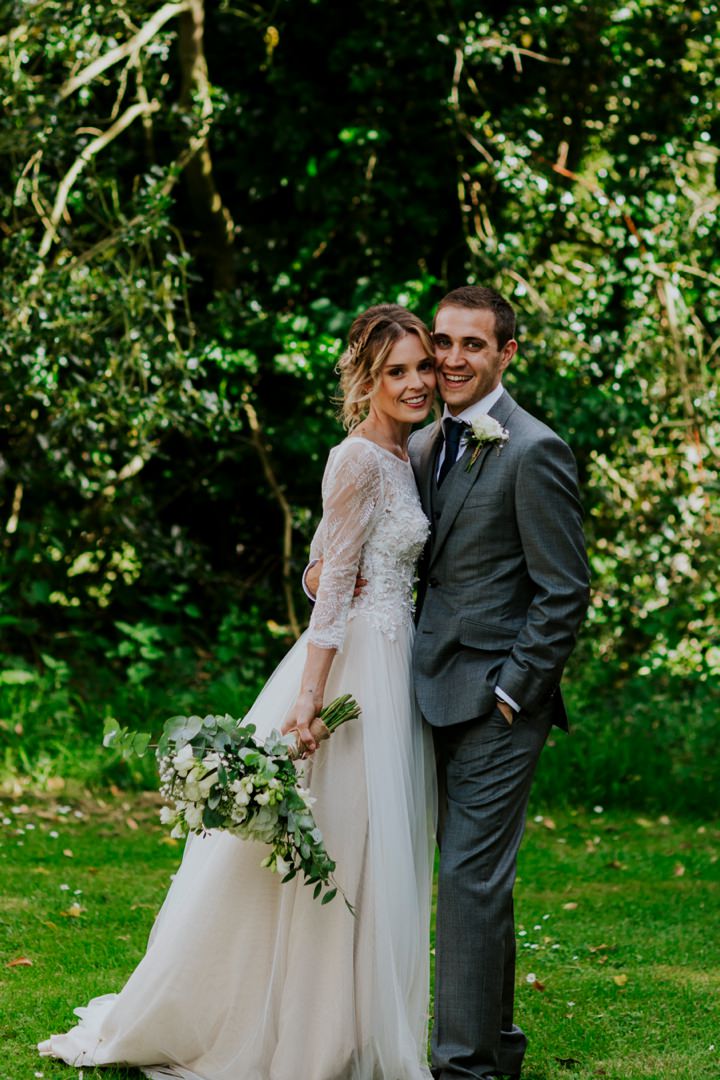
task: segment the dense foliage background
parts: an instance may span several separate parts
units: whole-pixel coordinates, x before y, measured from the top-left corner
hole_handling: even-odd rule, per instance
[[[341,435],[335,416],[333,367],[352,316],[371,301],[399,300],[428,318],[446,289],[468,281],[491,283],[511,297],[520,314],[520,351],[507,384],[513,395],[570,441],[579,460],[594,578],[594,603],[567,682],[577,732],[546,753],[538,783],[542,797],[695,808],[718,804],[718,507],[718,355],[720,336],[718,4],[653,0],[541,3],[371,0],[350,7],[325,0],[278,0],[273,3],[37,0],[4,4],[0,39],[0,306],[0,531],[2,550],[0,717],[5,776],[57,784],[65,777],[128,779],[128,769],[96,746],[104,714],[143,726],[190,707],[241,713],[306,616],[298,579],[319,507],[319,482],[327,450]]]

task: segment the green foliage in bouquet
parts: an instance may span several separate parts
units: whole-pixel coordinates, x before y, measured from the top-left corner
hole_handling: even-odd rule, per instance
[[[299,754],[294,733],[284,736],[273,730],[262,743],[255,740],[256,727],[227,715],[175,716],[166,722],[156,748],[162,793],[170,803],[161,810],[161,820],[172,827],[171,835],[179,839],[189,833],[202,834],[218,828],[246,840],[256,840],[271,847],[261,865],[282,876],[283,883],[292,880],[300,870],[307,884],[314,886],[313,895],[328,904],[336,895],[339,887],[332,876],[336,866],[327,851],[312,812],[313,796],[300,784],[294,763]],[[144,755],[150,743],[149,735],[119,727],[113,719],[105,723],[104,745],[120,749],[124,756]],[[319,715],[325,739],[343,723],[359,716],[359,707],[348,694],[331,702]]]

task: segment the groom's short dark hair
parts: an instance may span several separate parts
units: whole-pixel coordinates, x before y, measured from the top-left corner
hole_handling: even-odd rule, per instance
[[[448,293],[439,303],[435,315],[442,309],[449,306],[490,310],[494,313],[496,335],[498,346],[501,350],[507,342],[515,337],[516,327],[516,319],[513,307],[502,295],[492,288],[472,285],[457,288]]]

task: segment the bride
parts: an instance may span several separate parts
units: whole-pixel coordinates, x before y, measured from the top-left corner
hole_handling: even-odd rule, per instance
[[[354,917],[340,900],[321,906],[297,877],[286,885],[260,865],[264,848],[220,831],[189,839],[181,865],[152,930],[146,954],[119,994],[107,994],[76,1010],[80,1023],[40,1044],[40,1052],[78,1067],[120,1063],[139,1066],[147,1077],[189,1080],[428,1080],[426,1040],[429,970],[429,928],[435,800],[433,748],[414,704],[411,679],[412,593],[416,563],[430,528],[420,508],[406,444],[413,423],[428,417],[436,385],[431,343],[425,326],[402,306],[378,304],[356,318],[340,364],[344,421],[351,434],[330,452],[323,480],[323,516],[312,543],[311,559],[323,559],[323,573],[309,628],[278,666],[247,716],[262,737],[275,727],[296,731],[307,755],[304,781],[317,801],[313,811],[336,867],[335,878],[356,910]],[[361,706],[363,714],[316,748],[309,726],[324,702],[350,692]],[[353,596],[358,572],[369,582],[358,597]]]

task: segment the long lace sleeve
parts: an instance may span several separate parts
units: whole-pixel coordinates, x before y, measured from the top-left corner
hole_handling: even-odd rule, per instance
[[[309,628],[308,641],[322,648],[342,648],[348,615],[353,596],[362,548],[373,521],[375,512],[382,496],[382,476],[377,452],[366,440],[356,437],[347,440],[331,453],[323,481],[323,516],[311,549],[311,558],[323,558],[322,574]]]

